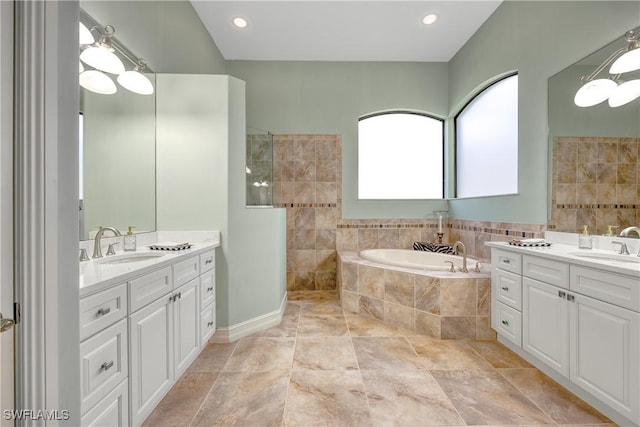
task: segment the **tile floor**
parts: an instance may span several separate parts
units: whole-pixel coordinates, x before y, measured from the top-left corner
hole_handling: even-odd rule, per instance
[[[609,420],[495,341],[442,341],[420,336],[411,336],[368,317],[343,313],[335,293],[317,292],[290,292],[284,319],[280,325],[229,344],[210,344],[188,370],[145,422],[147,427],[236,425],[247,426],[454,426],[458,425],[509,426],[615,426]]]

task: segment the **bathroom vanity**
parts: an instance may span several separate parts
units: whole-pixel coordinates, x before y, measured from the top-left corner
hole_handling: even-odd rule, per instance
[[[206,345],[216,328],[215,283],[215,250],[221,240],[217,238],[205,243],[196,243],[190,249],[171,252],[144,250],[91,260],[80,264],[80,310],[82,425],[141,425],[165,395]]]
[[[506,243],[486,243],[491,247],[492,271],[492,326],[497,332],[500,341],[621,425],[639,425],[640,418],[640,258],[633,255],[620,255],[615,252],[610,240],[602,240],[597,250],[578,250],[576,234],[576,244],[553,243],[548,247],[531,248],[510,246]]]

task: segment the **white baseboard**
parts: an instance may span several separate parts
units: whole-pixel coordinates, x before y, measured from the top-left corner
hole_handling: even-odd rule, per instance
[[[285,293],[279,309],[275,311],[244,321],[228,327],[217,328],[216,331],[209,341],[211,343],[224,343],[233,342],[252,334],[280,324],[286,307],[287,299],[287,293]]]

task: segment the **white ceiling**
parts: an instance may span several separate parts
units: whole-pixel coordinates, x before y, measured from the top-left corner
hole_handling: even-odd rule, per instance
[[[281,1],[261,0],[257,1],[229,0],[223,1],[191,0],[192,5],[226,60],[374,61],[445,62],[449,61],[465,43],[499,6],[502,1],[470,0],[418,1],[368,0]],[[422,24],[421,20],[427,13],[436,13],[439,17],[436,23],[429,26]],[[249,25],[244,29],[235,28],[231,23],[232,18],[240,16],[246,19]]]

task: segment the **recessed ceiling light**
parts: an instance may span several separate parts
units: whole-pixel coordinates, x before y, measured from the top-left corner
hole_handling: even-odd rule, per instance
[[[237,27],[238,28],[245,28],[249,25],[248,24],[247,20],[241,17],[234,17],[232,21],[233,25]]]
[[[426,25],[430,25],[436,22],[438,18],[438,15],[434,14],[428,14],[422,18],[422,23]]]

